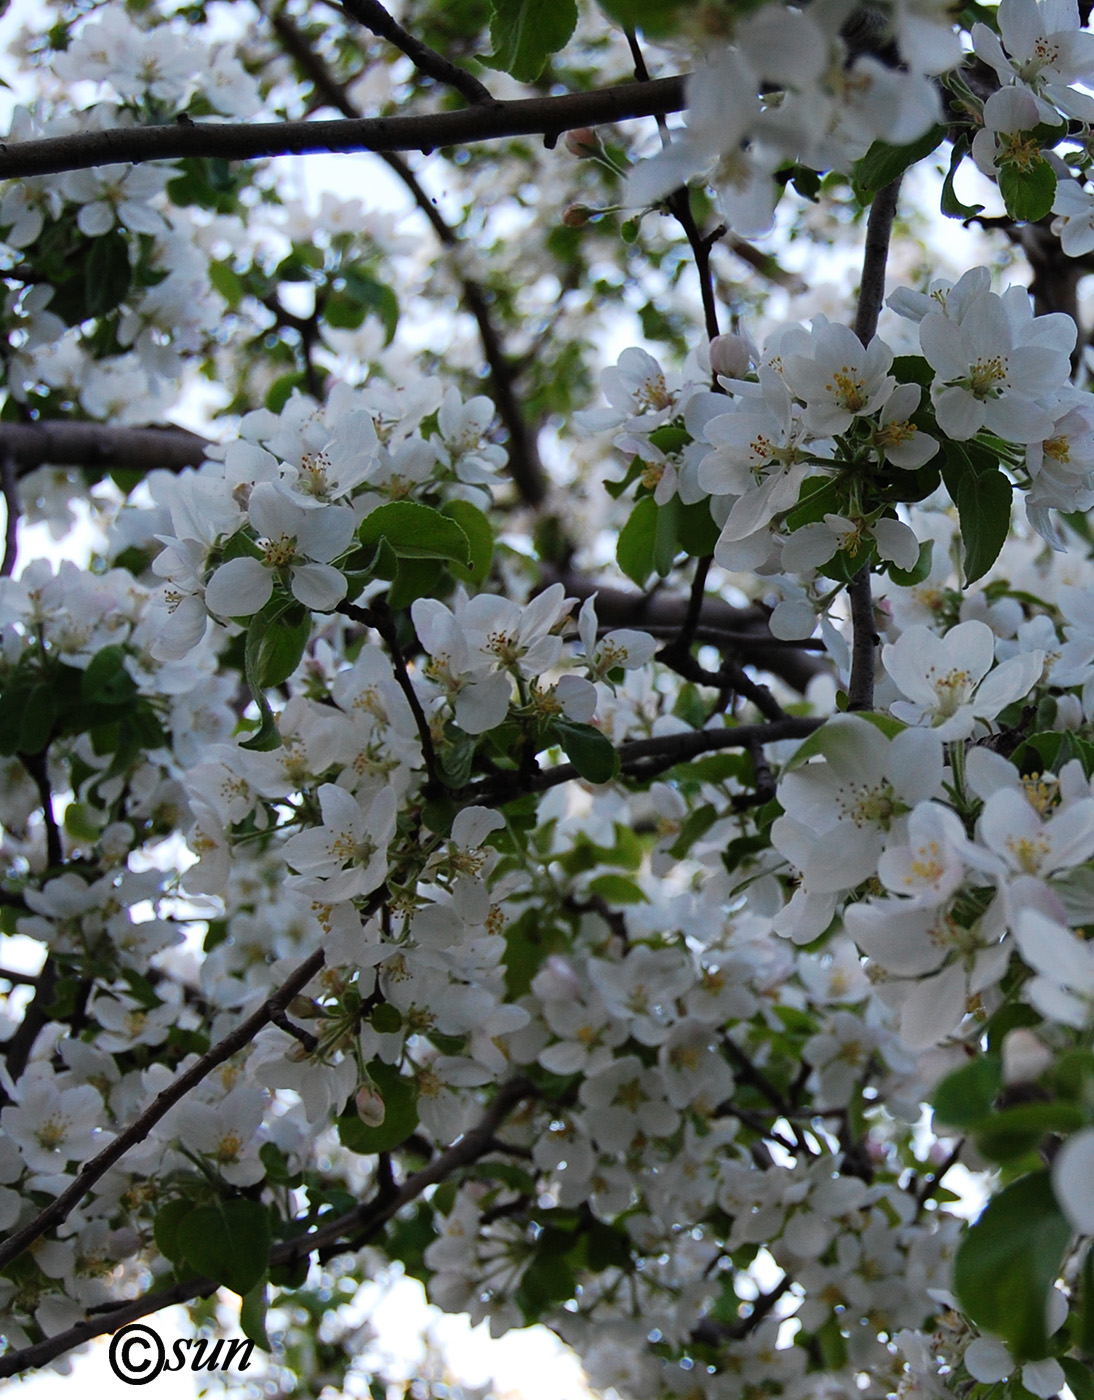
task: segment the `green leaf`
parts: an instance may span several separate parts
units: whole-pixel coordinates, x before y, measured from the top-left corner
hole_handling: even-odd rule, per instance
[[[977,1149],[988,1159],[997,1162],[1012,1161],[1036,1149],[1050,1134],[1068,1134],[1083,1126],[1087,1119],[1086,1110],[1075,1103],[1054,1102],[1021,1104],[999,1111],[985,1123],[974,1128]]]
[[[688,0],[599,0],[602,9],[625,29],[642,30],[646,35],[654,36],[672,33],[678,27],[681,8]]]
[[[468,537],[455,518],[417,502],[399,501],[383,505],[366,516],[357,530],[357,538],[363,545],[378,544],[384,539],[399,558],[436,559],[453,561],[467,568],[471,562],[471,549]]]
[[[938,125],[932,127],[915,142],[905,145],[893,145],[879,140],[875,140],[855,167],[854,181],[857,188],[871,194],[890,184],[908,168],[934,151],[945,138],[947,131],[945,126]]]
[[[944,180],[940,203],[940,211],[948,217],[964,219],[972,218],[983,210],[983,205],[964,205],[957,196],[954,187],[954,178],[957,170],[970,148],[968,138],[963,136],[953,143],[949,170]]]
[[[942,1124],[958,1128],[966,1127],[989,1115],[1002,1085],[1002,1061],[996,1055],[982,1055],[970,1063],[947,1075],[936,1088],[932,1097],[935,1119]]]
[[[1021,166],[1013,162],[1005,162],[1000,165],[998,175],[998,186],[1009,216],[1022,222],[1035,222],[1043,218],[1051,211],[1056,192],[1057,176],[1049,162],[1039,154],[1028,166]]]
[[[354,1153],[371,1154],[393,1150],[413,1134],[419,1122],[417,1109],[418,1089],[415,1080],[401,1076],[397,1069],[376,1058],[367,1067],[367,1072],[384,1101],[385,1115],[382,1123],[374,1127],[364,1125],[354,1108],[342,1115],[337,1122],[338,1136],[344,1146]]]
[[[94,655],[83,675],[81,686],[82,699],[87,703],[120,706],[126,705],[136,697],[138,690],[136,683],[125,668],[125,650],[120,646],[107,646]]]
[[[184,1255],[178,1241],[178,1230],[181,1223],[194,1209],[193,1201],[186,1198],[174,1198],[165,1202],[156,1213],[153,1225],[153,1232],[156,1245],[165,1258],[176,1264],[184,1261]]]
[[[702,557],[712,554],[720,534],[720,528],[711,517],[708,500],[704,500],[691,504],[681,504],[678,515],[676,537],[677,545],[692,557]]]
[[[303,605],[296,604],[281,608],[266,618],[261,612],[255,616],[248,630],[246,665],[248,678],[251,683],[262,688],[280,685],[291,676],[299,664],[311,632],[311,614]]]
[[[654,568],[654,553],[658,522],[658,509],[651,495],[638,500],[627,521],[621,530],[617,541],[616,560],[624,574],[640,588],[644,588]]]
[[[380,282],[363,266],[355,264],[343,270],[345,282],[345,295],[366,313],[376,316],[385,328],[385,345],[391,344],[396,332],[400,315],[399,303],[395,291],[389,286]]]
[[[456,561],[452,561],[452,571],[458,578],[475,585],[481,585],[489,575],[492,566],[494,545],[493,532],[488,519],[481,510],[469,502],[461,500],[454,500],[446,503],[442,508],[442,514],[454,520],[467,538],[469,550],[469,562],[466,566]]]
[[[890,579],[900,587],[912,587],[924,581],[930,572],[932,562],[934,541],[929,539],[920,543],[919,552],[915,565],[909,570],[902,570],[890,561],[886,570]]]
[[[242,1297],[240,1309],[240,1327],[245,1337],[252,1341],[262,1350],[268,1353],[273,1351],[266,1329],[267,1299],[267,1285],[263,1279]]]
[[[596,785],[610,781],[619,774],[619,756],[607,736],[593,726],[561,718],[553,721],[552,728],[559,743],[582,778]]]
[[[482,60],[488,66],[505,71],[521,82],[533,82],[539,77],[549,55],[563,48],[572,36],[577,22],[577,0],[492,0],[492,13],[490,31],[494,53]]]
[[[269,1217],[265,1208],[257,1201],[238,1197],[198,1207],[187,1214],[177,1226],[176,1245],[188,1263],[200,1273],[208,1275],[243,1298],[264,1279],[267,1271],[271,1238]]]
[[[115,228],[101,237],[92,239],[82,279],[86,317],[100,317],[117,308],[129,290],[132,274],[129,258],[129,244],[119,229]]]
[[[242,280],[229,263],[212,259],[209,264],[209,278],[214,288],[222,297],[230,310],[236,310],[244,298],[245,290]]]
[[[957,1250],[954,1271],[954,1288],[964,1310],[979,1325],[1004,1339],[1018,1361],[1043,1358],[1048,1350],[1046,1315],[1049,1292],[1056,1280],[1074,1232],[1055,1201],[1049,1171],[1036,1171],[1012,1183],[990,1201]]]
[[[1065,1374],[1068,1385],[1076,1400],[1094,1400],[1094,1376],[1088,1366],[1076,1359],[1067,1357],[1057,1357]],[[1081,1340],[1079,1346],[1085,1345]]]
[[[943,470],[943,480],[958,511],[963,550],[963,566],[967,585],[979,579],[995,563],[1009,532],[1011,518],[1012,486],[1007,477],[997,468],[980,469],[969,455],[958,443],[947,444],[946,460]]]
[[[630,904],[649,903],[648,898],[637,883],[625,876],[608,873],[597,877],[590,881],[588,887],[590,893],[599,896],[610,904]]]
[[[438,559],[399,558],[394,574],[394,578],[388,593],[388,604],[393,609],[407,608],[418,598],[433,595],[444,577],[444,564]]]

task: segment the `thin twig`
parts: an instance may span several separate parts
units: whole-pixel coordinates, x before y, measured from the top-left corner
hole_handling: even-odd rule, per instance
[[[5,502],[6,516],[3,560],[0,564],[0,577],[11,577],[17,560],[18,544],[18,524],[21,512],[17,479],[14,459],[10,451],[0,447],[0,488]]]
[[[706,330],[708,341],[720,334],[716,300],[710,261],[710,249],[725,230],[724,226],[712,237],[705,237],[696,224],[691,208],[690,193],[686,185],[672,192],[664,201],[664,205],[676,219],[684,233],[693,255],[698,276]],[[650,75],[634,31],[627,28],[626,35],[634,66],[635,77],[640,82],[651,82]],[[663,145],[671,141],[663,115],[659,119]],[[715,392],[724,392],[715,375],[712,382]]]
[[[113,128],[22,142],[9,142],[0,146],[0,179],[22,178],[110,164],[206,157],[241,160],[321,152],[434,150],[443,147],[524,135],[542,135],[550,145],[568,129],[618,122],[683,109],[685,74],[645,83],[629,83],[591,91],[479,105],[455,111],[419,115],[322,121],[244,122],[196,122]]]
[[[337,611],[352,620],[377,630],[390,653],[394,677],[407,700],[417,727],[430,787],[434,791],[442,786],[432,733],[420,699],[409,676],[406,660],[401,647],[391,611],[383,601],[378,601],[366,608],[345,602],[338,605]]]
[[[404,53],[421,73],[456,90],[474,105],[493,104],[497,101],[483,84],[469,72],[450,61],[402,27],[377,0],[341,0],[341,8],[352,18],[392,44]]]

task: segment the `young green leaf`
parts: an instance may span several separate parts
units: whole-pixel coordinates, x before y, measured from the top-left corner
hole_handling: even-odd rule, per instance
[[[488,65],[509,73],[520,82],[534,82],[539,76],[549,56],[564,47],[573,34],[577,21],[577,0],[493,0],[490,31],[494,52],[481,60]]]

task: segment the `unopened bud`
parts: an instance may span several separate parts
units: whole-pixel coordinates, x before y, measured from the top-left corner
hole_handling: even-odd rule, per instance
[[[579,203],[572,203],[564,209],[561,216],[561,222],[565,227],[577,229],[585,226],[598,211]]]
[[[373,1127],[378,1127],[384,1122],[386,1110],[383,1098],[372,1084],[364,1084],[358,1090],[355,1096],[355,1105],[359,1117],[366,1126]]]
[[[298,1019],[315,1019],[323,1015],[323,1010],[315,1000],[303,994],[297,994],[290,1002],[287,1009],[290,1014]]]
[[[1034,1082],[1054,1061],[1054,1055],[1030,1029],[1018,1027],[1009,1031],[1002,1041],[1003,1080],[1008,1085]]]
[[[748,341],[742,336],[731,333],[717,335],[711,340],[709,349],[711,369],[715,374],[731,378],[741,378],[747,373],[750,362],[750,347]]]
[[[599,139],[595,131],[587,126],[566,132],[564,139],[565,148],[577,158],[587,158],[597,155],[601,148]]]

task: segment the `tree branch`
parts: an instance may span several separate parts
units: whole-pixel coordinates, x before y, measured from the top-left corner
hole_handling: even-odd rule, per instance
[[[110,164],[207,156],[231,161],[316,152],[393,151],[419,150],[426,154],[440,147],[525,135],[543,135],[551,146],[563,131],[681,110],[684,105],[684,74],[647,83],[632,83],[584,92],[482,105],[451,112],[400,117],[252,123],[217,122],[179,123],[111,129],[0,145],[0,179],[22,178]]]
[[[392,44],[404,53],[421,73],[458,91],[473,105],[493,104],[497,101],[483,84],[469,72],[450,61],[403,28],[377,0],[341,0],[341,8],[353,19]]]
[[[84,1166],[71,1184],[31,1221],[0,1244],[0,1270],[16,1258],[49,1229],[67,1217],[93,1185],[133,1146],[144,1139],[166,1112],[217,1067],[250,1042],[322,968],[326,956],[320,947],[300,964],[271,997],[161,1092],[113,1141]]]
[[[886,264],[902,177],[898,178],[875,195],[868,220],[865,243],[863,267],[854,326],[855,333],[864,345],[868,345],[875,335],[884,297]],[[867,710],[872,708],[874,699],[875,650],[879,641],[876,634],[872,599],[870,566],[866,563],[856,575],[848,588],[853,633],[851,673],[848,688],[848,710]]]
[[[0,422],[0,454],[10,455],[15,463],[15,475],[21,477],[43,465],[150,470],[157,468],[178,472],[187,466],[198,466],[204,460],[208,442],[203,437],[179,427],[126,427],[78,421],[51,420],[30,424]]]
[[[275,1245],[270,1252],[270,1267],[298,1262],[317,1250],[336,1249],[345,1236],[342,1248],[359,1248],[365,1242],[359,1235],[371,1236],[406,1205],[430,1187],[490,1151],[499,1150],[495,1132],[519,1101],[536,1093],[533,1085],[523,1078],[502,1083],[479,1122],[425,1168],[411,1176],[393,1192],[381,1190],[376,1197],[322,1227]],[[199,1277],[112,1307],[42,1341],[0,1357],[0,1379],[44,1365],[82,1343],[175,1304],[210,1295],[221,1285],[209,1277]]]

